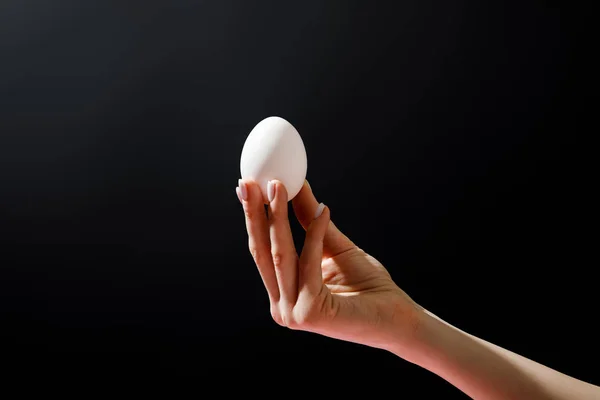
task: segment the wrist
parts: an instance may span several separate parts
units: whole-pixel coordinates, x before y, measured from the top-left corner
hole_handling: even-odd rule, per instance
[[[420,306],[416,316],[414,337],[409,346],[396,341],[392,351],[396,355],[435,373],[440,373],[439,368],[455,367],[457,363],[468,362],[482,355],[481,343],[474,337],[448,323],[424,308]]]
[[[414,350],[411,354],[413,362],[429,370],[435,369],[444,360],[453,357],[453,352],[464,345],[471,339],[469,335],[454,327],[427,310],[423,308],[419,314],[419,327],[416,338]]]
[[[395,324],[393,333],[389,348],[387,350],[399,357],[418,365],[422,366],[426,363],[426,359],[432,357],[433,344],[439,342],[439,338],[444,335],[442,331],[446,328],[440,320],[421,306],[414,304],[414,310],[409,321],[409,334],[407,335],[407,326],[406,321],[399,321]]]

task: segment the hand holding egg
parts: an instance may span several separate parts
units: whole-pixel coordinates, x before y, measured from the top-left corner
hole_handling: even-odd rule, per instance
[[[306,155],[302,141],[296,130],[286,121],[277,117],[270,117],[260,122],[251,132],[244,146],[241,163],[242,177],[238,182],[236,193],[243,209],[248,236],[248,248],[264,284],[269,298],[271,315],[277,324],[293,329],[309,331],[335,338],[382,348],[413,348],[420,309],[393,281],[383,265],[359,248],[334,225],[330,218],[330,209],[317,200],[305,179],[306,169]],[[294,214],[306,232],[301,252],[297,251],[289,220],[290,199]]]

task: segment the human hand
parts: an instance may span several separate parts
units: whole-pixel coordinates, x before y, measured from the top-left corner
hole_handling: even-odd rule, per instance
[[[244,210],[249,249],[261,276],[269,297],[271,315],[278,324],[296,330],[308,331],[334,338],[397,352],[402,348],[409,349],[415,339],[423,309],[395,284],[387,270],[381,263],[358,247],[331,222],[329,208],[317,202],[307,181],[292,202],[294,213],[306,232],[303,248],[299,256],[296,251],[288,218],[288,198],[286,189],[280,181],[272,181],[269,186],[270,199],[264,199],[259,186],[254,181],[240,181],[236,191]],[[265,202],[268,206],[265,213]]]

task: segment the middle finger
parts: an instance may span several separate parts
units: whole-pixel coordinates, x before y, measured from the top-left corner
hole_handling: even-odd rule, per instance
[[[282,300],[286,301],[289,305],[293,305],[297,299],[298,285],[298,256],[295,246],[288,217],[288,199],[287,190],[281,182],[273,180],[269,182],[267,190],[269,199],[269,218],[271,249],[274,267]]]

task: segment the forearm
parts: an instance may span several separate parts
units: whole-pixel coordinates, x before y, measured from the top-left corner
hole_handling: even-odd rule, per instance
[[[394,353],[440,376],[474,399],[503,399],[572,399],[570,400],[600,398],[600,388],[585,382],[573,378],[457,329],[425,310],[419,327],[418,344],[409,353],[399,349]]]

